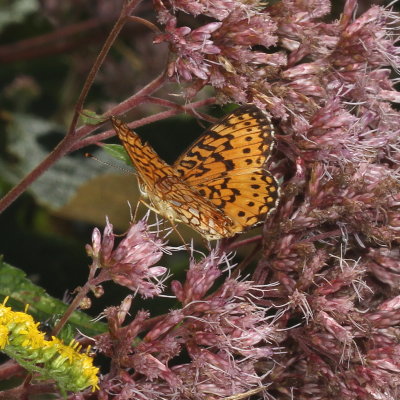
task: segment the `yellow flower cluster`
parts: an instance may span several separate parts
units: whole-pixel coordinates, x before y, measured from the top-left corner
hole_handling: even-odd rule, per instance
[[[68,346],[64,344],[58,339],[54,337],[50,340],[46,340],[43,332],[38,330],[38,325],[29,314],[22,312],[15,312],[9,307],[5,306],[7,299],[0,306],[0,350],[4,352],[10,357],[14,359],[27,370],[33,373],[38,373],[40,379],[51,379],[55,380],[62,391],[70,391],[77,392],[91,386],[93,391],[98,388],[98,368],[93,366],[93,359],[88,355],[79,352],[81,348],[79,344],[73,340]]]

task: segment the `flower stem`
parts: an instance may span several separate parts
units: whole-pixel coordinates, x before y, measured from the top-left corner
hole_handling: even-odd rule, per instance
[[[71,135],[74,134],[80,113],[82,110],[84,102],[94,81],[96,75],[104,61],[111,47],[125,24],[130,13],[138,4],[142,0],[134,0],[130,2],[125,2],[120,14],[105,42],[96,59],[87,77],[75,107],[75,111],[71,122],[69,130],[67,135]]]
[[[96,279],[94,278],[97,268],[93,263],[89,270],[89,277],[87,281],[84,286],[80,289],[78,293],[54,328],[52,332],[52,336],[57,336],[74,311],[78,308],[82,301],[94,285],[101,283],[102,279],[102,270]]]
[[[89,73],[75,107],[75,112],[73,117],[67,134],[51,153],[35,168],[26,176],[0,200],[0,213],[16,200],[27,188],[31,184],[59,159],[70,151],[74,143],[81,137],[86,135],[97,128],[92,126],[76,130],[76,125],[86,97],[93,83],[95,77],[109,50],[119,33],[127,19],[126,18],[132,10],[142,0],[135,0],[130,2],[126,2],[121,12],[119,17],[98,56]],[[136,97],[143,95],[149,85],[137,93]],[[159,82],[156,78],[155,82]]]
[[[171,109],[146,117],[130,122],[128,125],[130,129],[135,129],[138,127],[142,126],[168,118],[178,114],[182,112],[187,112],[191,114],[196,114],[192,111],[195,109],[202,106],[214,104],[217,100],[213,97],[207,99],[194,102],[183,106],[171,108]],[[106,131],[83,139],[76,143],[71,147],[71,151],[74,151],[92,144],[98,143],[114,135],[115,134],[114,130],[108,130]],[[107,113],[110,115],[114,115],[113,112],[118,107],[119,109],[120,105],[119,105]]]

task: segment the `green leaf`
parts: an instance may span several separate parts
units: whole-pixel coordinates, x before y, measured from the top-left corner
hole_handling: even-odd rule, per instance
[[[52,297],[46,293],[44,289],[34,284],[28,279],[23,271],[4,262],[0,258],[0,296],[5,297],[9,297],[7,304],[15,310],[25,310],[26,305],[30,305],[27,312],[33,316],[36,321],[51,321],[62,316],[67,309],[68,305],[57,299]],[[67,343],[74,335],[77,329],[86,335],[93,336],[105,332],[107,329],[106,324],[99,322],[93,322],[91,317],[84,313],[76,311],[71,316],[63,330],[60,338]]]
[[[105,117],[102,115],[100,115],[93,111],[88,109],[84,109],[81,113],[80,117],[84,124],[91,125],[97,125],[106,121],[110,118],[109,117]]]
[[[132,167],[132,163],[128,154],[122,145],[114,144],[107,144],[102,146],[103,149],[110,155],[116,159],[120,161],[122,161],[129,166]]]

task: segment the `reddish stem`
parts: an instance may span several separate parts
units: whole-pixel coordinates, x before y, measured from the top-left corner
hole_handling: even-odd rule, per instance
[[[13,188],[0,200],[0,213],[3,211],[25,191],[27,187],[46,171],[52,165],[59,159],[70,151],[74,144],[80,139],[96,129],[98,127],[90,126],[85,126],[75,131],[77,121],[85,99],[92,84],[95,76],[109,49],[122,28],[127,15],[140,0],[137,0],[130,3],[126,3],[117,21],[90,72],[77,102],[74,115],[68,133],[64,138],[48,156]],[[145,97],[160,87],[165,80],[164,74],[162,74],[154,80],[129,99],[109,111],[110,114],[120,111],[125,111],[131,107],[135,106]]]
[[[64,52],[69,49],[75,48],[77,44],[82,43],[82,38],[76,38],[76,34],[85,33],[85,38],[92,36],[89,31],[98,30],[105,22],[98,18],[94,18],[86,21],[65,27],[60,28],[53,32],[41,35],[36,37],[23,40],[16,43],[0,46],[0,62],[3,63],[30,59],[51,54]]]
[[[164,72],[159,75],[152,81],[140,90],[135,94],[109,110],[105,114],[105,116],[117,116],[127,111],[132,109],[142,102],[151,94],[161,87],[167,80],[167,78]]]
[[[141,0],[133,0],[130,2],[125,2],[120,14],[97,57],[88,75],[76,104],[74,113],[67,136],[74,134],[80,113],[81,113],[83,106],[85,100],[93,83],[97,73],[104,61],[112,45],[115,41],[124,25],[127,20],[127,18],[134,8],[139,4]]]
[[[180,106],[179,108],[172,109],[155,114],[151,116],[145,117],[134,121],[128,124],[131,129],[135,129],[138,127],[146,125],[178,114],[184,111],[189,113],[194,114],[193,109],[203,106],[213,104],[215,103],[215,98],[208,98],[208,99],[190,103],[184,106]],[[83,139],[78,142],[71,147],[71,151],[74,151],[92,144],[98,143],[115,135],[114,130],[107,130],[107,131]],[[111,111],[107,114],[113,115]]]
[[[108,274],[104,269],[101,269],[99,274],[95,279],[95,274],[97,270],[96,266],[92,264],[89,270],[89,276],[87,281],[85,285],[81,288],[78,293],[54,328],[52,332],[52,336],[57,336],[74,311],[79,307],[82,301],[87,295],[91,290],[92,288],[110,278]]]
[[[214,104],[216,100],[214,97],[207,99],[187,104],[187,105],[175,107],[172,109],[147,117],[141,119],[130,123],[128,125],[132,130],[138,126],[146,125],[162,119],[164,119],[178,114],[182,112],[187,112],[194,115],[198,115],[193,110],[196,108],[207,105]],[[139,123],[141,125],[136,125]]]
[[[317,235],[312,236],[306,239],[301,240],[296,243],[297,244],[311,242],[313,242],[326,239],[327,238],[329,238],[339,236],[343,234],[343,231],[339,229],[338,229],[331,231],[322,233]]]
[[[147,27],[153,31],[154,32],[158,34],[162,32],[160,30],[156,25],[149,21],[140,17],[134,16],[129,16],[128,18],[130,21],[137,22]]]
[[[26,375],[26,371],[23,367],[18,364],[13,360],[8,360],[8,361],[1,365],[0,366],[0,381],[4,381],[10,378],[11,377],[17,377],[22,375]]]
[[[237,248],[240,247],[245,246],[249,244],[258,242],[262,239],[262,235],[257,235],[250,238],[235,242],[228,245],[224,251],[229,252],[227,251],[232,251]]]
[[[5,390],[0,392],[0,400],[27,400],[32,399],[32,395],[45,394],[53,394],[57,392],[56,384],[43,383],[39,383],[28,387],[23,384],[17,387],[11,389]]]
[[[218,120],[217,119],[207,114],[199,112],[192,107],[188,110],[186,105],[180,105],[175,103],[171,101],[160,98],[154,97],[149,97],[145,100],[148,102],[169,108],[177,108],[182,111],[187,111],[192,114],[197,118],[199,118],[199,117],[204,120],[214,123]],[[213,97],[214,101],[216,100]]]

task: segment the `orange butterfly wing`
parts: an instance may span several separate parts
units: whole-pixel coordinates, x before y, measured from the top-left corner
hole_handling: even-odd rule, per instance
[[[150,207],[156,212],[172,221],[184,222],[200,233],[210,241],[224,237],[232,236],[232,230],[233,222],[224,213],[208,200],[202,197],[199,193],[183,182],[174,169],[160,158],[151,146],[146,143],[134,132],[130,130],[126,124],[116,118],[111,117],[111,121],[138,174],[138,182],[142,196],[150,200]]]
[[[276,207],[279,197],[279,186],[275,179],[265,167],[273,146],[273,127],[268,117],[260,110],[254,106],[246,106],[236,110],[211,127],[171,166],[158,157],[156,152],[125,124],[116,118],[111,118],[114,127],[137,171],[139,185],[142,195],[150,200],[150,208],[172,221],[184,222],[199,232],[209,240],[232,236],[264,220],[267,214]]]
[[[185,152],[178,159],[173,166],[183,180],[201,194],[212,202],[234,221],[235,232],[240,232],[251,226],[264,221],[266,216],[277,206],[279,198],[279,186],[276,180],[266,168],[266,164],[270,156],[274,143],[274,133],[273,126],[267,115],[254,106],[246,106],[237,109],[210,128]]]

